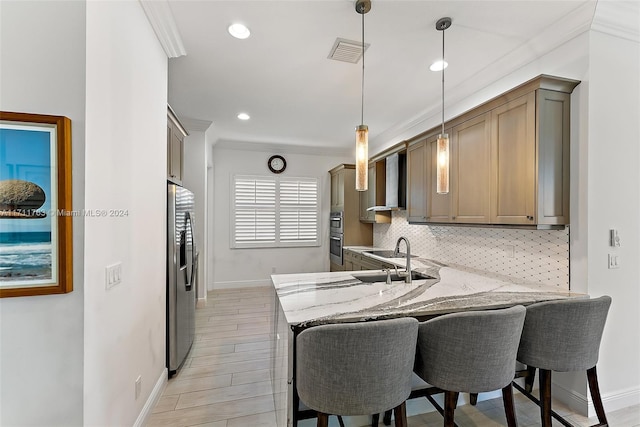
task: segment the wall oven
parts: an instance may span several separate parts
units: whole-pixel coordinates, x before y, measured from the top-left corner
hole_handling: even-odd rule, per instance
[[[339,233],[335,233],[331,232],[330,235],[329,245],[330,247],[330,261],[335,264],[339,265],[343,265],[343,234]]]
[[[330,212],[330,232],[337,234],[343,234],[344,230],[344,223],[343,212]]]

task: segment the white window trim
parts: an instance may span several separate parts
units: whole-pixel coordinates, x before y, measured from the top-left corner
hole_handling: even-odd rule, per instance
[[[230,249],[268,248],[318,247],[321,247],[321,225],[320,221],[321,215],[321,201],[322,197],[321,182],[317,177],[298,177],[263,175],[232,174],[230,181],[230,193],[231,199],[229,224],[230,222]],[[261,242],[254,241],[246,242],[236,242],[236,183],[237,179],[250,179],[274,181],[276,185],[275,206],[275,241]],[[280,183],[285,181],[304,182],[314,182],[316,186],[316,237],[315,241],[280,241],[280,214],[281,210],[280,201]]]

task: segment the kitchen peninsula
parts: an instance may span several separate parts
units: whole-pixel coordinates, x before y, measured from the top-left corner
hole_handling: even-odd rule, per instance
[[[552,287],[455,265],[447,265],[428,259],[417,257],[411,260],[413,270],[431,278],[415,279],[409,284],[402,281],[395,281],[387,285],[385,281],[369,282],[367,277],[372,275],[385,276],[382,271],[352,271],[275,275],[271,276],[275,291],[272,351],[272,378],[278,426],[295,426],[294,411],[295,393],[295,338],[299,332],[308,327],[331,323],[366,321],[409,316],[424,320],[447,313],[480,309],[495,309],[521,304],[526,305],[537,302],[586,296],[558,287]],[[406,261],[402,259],[388,259],[384,260],[402,267]]]

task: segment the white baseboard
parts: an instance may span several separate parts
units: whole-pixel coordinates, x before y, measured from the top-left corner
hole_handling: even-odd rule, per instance
[[[560,401],[579,414],[590,417],[596,415],[595,409],[587,386],[585,391],[590,395],[588,397],[576,391],[568,389],[555,383],[552,383],[552,396]],[[606,413],[611,412],[631,406],[640,404],[640,387],[634,387],[611,393],[601,393],[602,402]]]
[[[630,388],[614,393],[603,394],[602,397],[603,405],[606,412],[611,412],[631,406],[640,404],[640,387],[633,387],[635,388]],[[595,410],[591,401],[589,403],[589,414],[595,414]]]
[[[196,301],[196,308],[202,308],[206,307],[207,302],[207,298],[198,298]]]
[[[567,388],[552,381],[552,389],[551,394],[553,398],[558,400],[567,406],[573,411],[584,416],[588,416],[588,412],[589,412],[587,399],[585,395],[577,391]],[[539,371],[536,371],[536,380],[538,380]],[[585,380],[586,382],[586,375]]]
[[[222,289],[244,288],[253,287],[259,287],[272,286],[271,279],[261,280],[248,280],[236,281],[214,282],[207,290]]]
[[[133,426],[136,427],[141,427],[146,425],[154,407],[155,407],[163,392],[168,380],[168,373],[166,367],[162,372],[155,385]]]

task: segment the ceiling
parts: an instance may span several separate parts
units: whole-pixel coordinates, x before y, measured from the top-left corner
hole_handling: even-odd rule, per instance
[[[361,18],[351,0],[295,1],[198,1],[170,0],[169,5],[187,54],[169,61],[169,102],[180,117],[213,122],[213,132],[219,140],[228,143],[260,143],[282,146],[296,146],[350,150],[354,143],[354,129],[360,122],[362,65],[326,59],[337,37],[361,40]],[[364,123],[369,126],[371,146],[383,146],[418,121],[430,127],[440,122],[441,73],[429,71],[429,65],[441,56],[442,33],[435,30],[435,21],[444,16],[452,17],[453,24],[445,33],[446,48],[445,97],[449,102],[456,102],[564,43],[590,27],[596,3],[592,0],[538,1],[503,0],[499,1],[424,1],[372,0],[372,11],[365,15],[365,41],[370,44],[365,56]],[[236,21],[248,25],[252,37],[239,41],[228,34],[227,27]],[[250,114],[251,120],[241,121],[236,117],[240,111]]]

